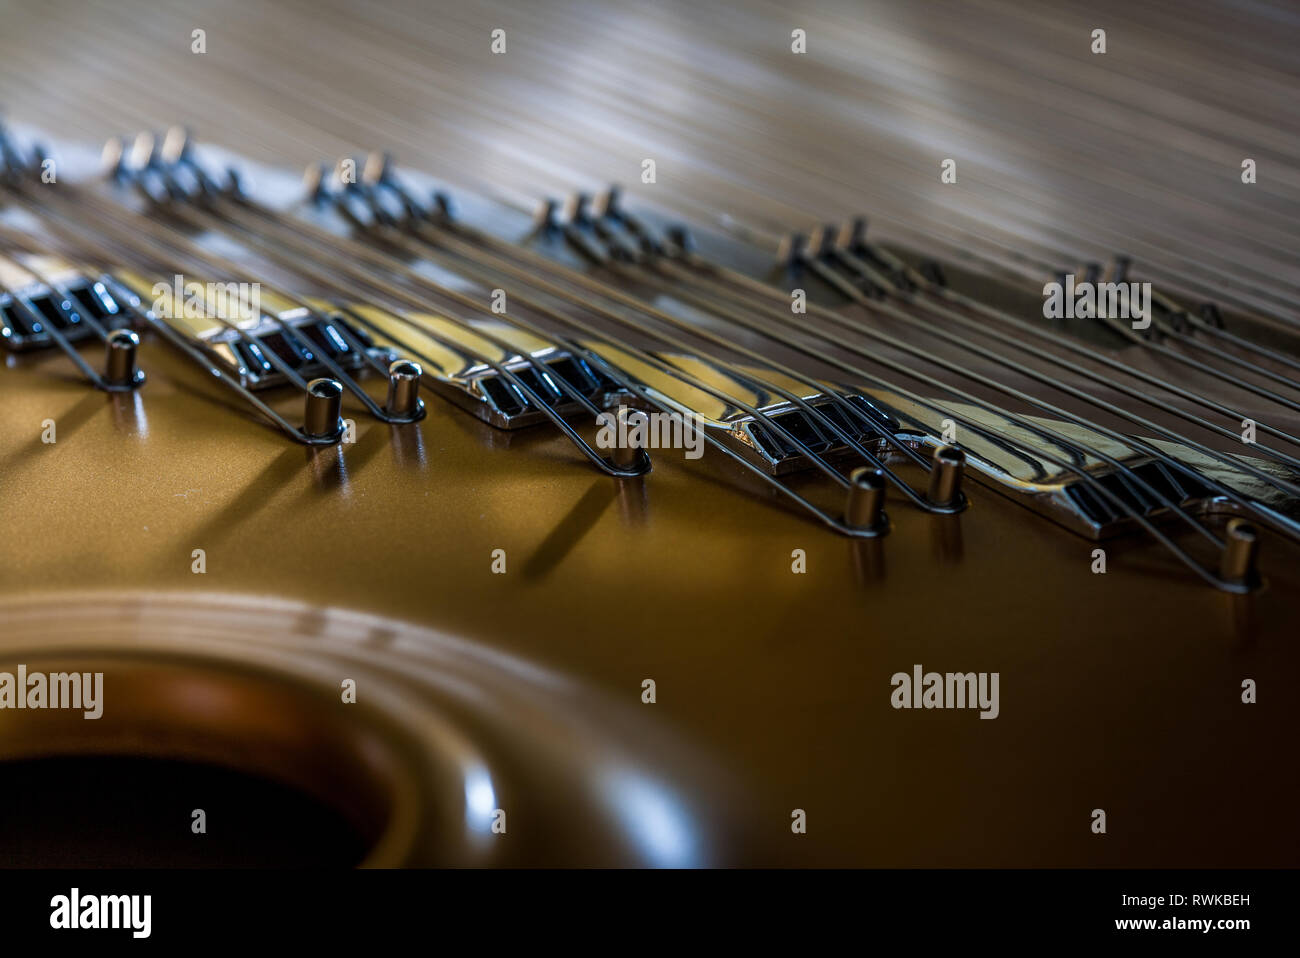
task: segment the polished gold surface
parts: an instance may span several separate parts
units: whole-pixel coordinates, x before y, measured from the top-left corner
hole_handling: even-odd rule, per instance
[[[1088,573],[1091,544],[985,490],[960,517],[928,517],[890,499],[893,533],[879,541],[846,542],[760,496],[737,497],[734,478],[660,452],[648,479],[622,482],[595,475],[564,442],[541,431],[501,433],[438,401],[422,424],[388,428],[358,416],[358,442],[336,449],[304,450],[229,406],[193,391],[191,369],[154,342],[144,345],[148,393],[104,397],[71,380],[62,358],[11,361],[0,382],[9,429],[1,441],[8,544],[0,558],[6,614],[19,602],[39,618],[6,628],[6,649],[40,649],[44,630],[83,654],[103,628],[134,642],[151,636],[154,603],[196,635],[191,654],[242,640],[248,665],[271,653],[293,657],[324,693],[367,663],[364,655],[345,665],[313,649],[314,619],[350,609],[433,629],[483,649],[468,674],[491,690],[502,670],[541,667],[563,681],[539,690],[538,715],[588,712],[595,701],[616,703],[621,717],[605,744],[642,757],[647,737],[668,736],[703,757],[703,765],[667,761],[658,772],[689,804],[707,836],[730,835],[702,859],[753,864],[1265,864],[1286,861],[1297,840],[1286,811],[1296,795],[1296,770],[1259,726],[1288,727],[1296,720],[1294,697],[1264,692],[1254,711],[1239,706],[1241,678],[1295,674],[1292,610],[1297,566],[1275,555],[1266,587],[1246,598],[1208,590],[1140,539],[1114,550],[1107,576]],[[972,712],[892,712],[889,677],[916,664],[1001,671],[1003,696],[1000,719],[981,723]],[[292,645],[250,606],[234,626],[216,595],[270,596],[299,606],[304,620]],[[529,794],[515,793],[520,831],[556,827],[580,793],[572,779],[535,777],[559,793],[544,819],[528,819]],[[532,863],[604,860],[612,837],[601,835],[520,855]],[[1114,821],[1142,820],[1104,843],[1088,842],[1087,813],[1103,803]],[[526,742],[534,720],[501,700],[498,735]],[[809,834],[789,833],[790,809],[809,811]],[[108,706],[131,693],[109,671]],[[641,704],[641,681],[656,680],[657,704]],[[792,549],[807,552],[808,573],[791,573]],[[492,549],[506,550],[507,574],[492,574]],[[57,443],[41,444],[41,422],[57,421]],[[207,573],[193,574],[191,551],[205,549]],[[588,746],[574,739],[569,757],[582,764]],[[1253,782],[1245,815],[1241,782]],[[388,640],[355,633],[352,643]]]

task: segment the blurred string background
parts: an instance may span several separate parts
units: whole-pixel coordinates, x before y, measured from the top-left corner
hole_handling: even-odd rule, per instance
[[[706,222],[727,215],[769,234],[864,212],[879,232],[910,241],[998,249],[1036,269],[1066,267],[1121,251],[1205,294],[1231,289],[1235,302],[1272,313],[1294,313],[1300,284],[1300,4],[1106,0],[1072,4],[993,1],[601,2],[594,0],[274,0],[3,0],[0,4],[0,106],[12,121],[48,130],[53,141],[98,141],[184,122],[200,137],[261,161],[292,167],[378,148],[450,182],[494,190],[522,202],[619,181],[637,199]],[[657,183],[639,182],[644,158],[657,161]],[[940,183],[941,162],[956,160],[957,183]],[[491,31],[506,30],[506,53],[491,53]],[[1258,183],[1242,184],[1245,158],[1257,161]],[[807,53],[791,52],[794,29],[806,30]],[[1092,53],[1092,30],[1106,30],[1106,53]],[[195,29],[206,30],[206,54],[190,51]]]

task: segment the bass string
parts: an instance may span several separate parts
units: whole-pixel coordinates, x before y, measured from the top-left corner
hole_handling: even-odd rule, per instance
[[[641,79],[641,83],[630,86],[634,92],[656,81],[666,82],[681,65],[684,58],[681,54],[669,59],[660,51],[656,59],[656,51],[672,50],[674,44],[681,44],[681,40],[672,29],[672,23],[660,23],[659,30],[627,30],[627,24],[630,14],[626,8],[617,8],[608,12],[593,12],[584,6],[577,6],[569,11],[569,19],[556,15],[547,32],[547,23],[552,17],[531,20],[524,34],[539,44],[544,39],[554,35],[550,42],[554,47],[546,48],[546,56],[536,69],[542,69],[548,59],[551,63],[551,74],[577,70],[576,74],[565,82],[573,83],[585,90],[595,84],[604,84],[604,97],[600,103],[620,104],[622,100],[635,104],[642,114],[650,111],[646,109],[646,97],[659,101],[661,114],[667,108],[662,104],[671,104],[675,100],[666,94],[674,89],[670,85],[665,91],[650,85],[648,89],[654,92],[639,100],[633,95],[628,94],[629,86],[622,74],[606,75],[608,70],[592,74],[590,69],[580,69],[581,65],[588,64],[588,60],[581,60],[573,55],[572,44],[565,45],[560,38],[577,30],[577,35],[582,35],[581,24],[577,19],[578,15],[590,22],[602,22],[602,31],[598,35],[604,49],[619,51],[621,55],[638,55],[650,57],[647,61],[629,61],[626,70]],[[841,56],[831,77],[843,81],[850,77],[858,80],[874,78],[881,68],[880,54],[894,48],[894,57],[910,70],[910,74],[905,71],[904,75],[917,75],[920,67],[930,61],[931,69],[941,66],[949,70],[962,69],[961,77],[977,83],[980,78],[966,61],[956,60],[956,66],[948,66],[948,60],[936,56],[926,60],[926,49],[907,34],[906,23],[902,25],[891,21],[901,15],[885,10],[873,10],[871,19],[875,26],[884,27],[885,39],[865,47],[873,55],[869,66],[847,61]],[[489,113],[490,117],[485,116],[481,122],[492,122],[503,123],[513,117],[522,122],[529,119],[517,109],[511,111],[511,98],[502,94],[494,94],[493,90],[480,91],[477,97],[473,95],[473,80],[476,76],[476,70],[468,67],[468,55],[455,56],[454,51],[442,69],[433,69],[427,64],[421,65],[418,60],[412,63],[420,69],[414,74],[425,87],[432,87],[433,82],[445,85],[451,80],[448,97],[453,94],[459,109],[474,109],[474,104],[487,103],[486,107],[479,108],[480,112]],[[530,143],[549,143],[549,153],[555,153],[556,131],[562,131],[565,140],[571,140],[572,146],[568,150],[569,156],[610,156],[608,128],[613,121],[601,123],[559,122],[560,118],[551,113],[545,115],[551,122],[547,123],[541,117],[533,121],[533,125],[520,127],[520,136],[527,135]],[[293,48],[286,49],[284,44],[272,49],[257,47],[256,43],[268,43],[274,34],[274,30],[265,32],[268,39],[262,40],[254,34],[230,53],[233,58],[231,73],[236,78],[265,72],[266,64],[287,61],[286,70],[292,69],[295,75],[302,75],[310,66],[305,60],[308,51],[312,52],[312,44],[302,44],[302,53]],[[353,43],[331,44],[331,66],[353,62],[358,66],[363,66],[365,60],[369,60],[375,46],[389,42],[398,31],[415,31],[415,36],[420,36],[422,31],[429,31],[429,24],[410,10],[398,10],[391,12],[381,12],[381,27],[370,39],[369,44]],[[1095,75],[1098,71],[1080,70],[1079,65],[1069,61],[1054,65],[1047,52],[1037,53],[1034,44],[1017,44],[1018,51],[1025,57],[1029,58],[1036,71],[1051,70],[1045,75],[1054,82],[1068,84],[1067,88],[1074,91],[1085,90],[1094,98],[1110,88]],[[1259,137],[1261,123],[1270,118],[1270,109],[1275,124],[1278,104],[1272,96],[1260,96],[1244,97],[1240,108],[1231,111],[1219,108],[1216,116],[1221,116],[1227,125],[1225,129],[1233,131],[1236,139],[1248,142]],[[1150,62],[1144,62],[1140,68],[1146,71],[1156,71],[1166,78],[1165,88],[1171,86],[1170,75],[1177,75],[1179,81],[1185,81],[1182,86],[1196,86],[1195,94],[1203,99],[1213,95],[1213,83],[1198,83],[1199,79],[1204,70],[1186,70],[1191,57],[1184,51],[1171,59],[1169,68],[1160,71],[1161,58],[1152,57]],[[670,114],[672,124],[678,129],[693,130],[702,135],[711,135],[718,127],[718,121],[724,119],[699,107],[698,100],[704,97],[697,97],[689,102],[693,109],[686,110],[678,109]],[[964,21],[975,18],[936,18],[935,29],[946,31],[943,39],[926,37],[935,45],[936,53],[950,52],[949,47],[975,44],[975,38],[966,39],[970,32],[970,24]],[[907,205],[885,203],[889,196],[877,195],[870,201],[863,201],[860,207],[892,212],[904,212],[905,216],[899,217],[906,221],[917,216],[928,216],[926,206],[931,205],[922,194],[912,195]],[[706,23],[706,28],[695,42],[694,53],[685,55],[686,69],[692,64],[707,62],[707,57],[701,54],[709,49],[727,49],[727,44],[718,42],[721,38],[714,33],[721,28],[713,23]],[[346,28],[356,31],[357,27],[356,18],[346,14],[329,4],[321,4],[321,16],[335,25],[320,27],[331,35],[337,35]],[[1106,192],[1102,191],[1100,195],[1088,195],[1086,200],[1071,204],[1075,209],[1067,219],[1074,222],[1082,210],[1101,208],[1111,213],[1121,214],[1126,212],[1126,206],[1114,204],[1106,205]],[[853,144],[855,153],[862,148],[862,143],[850,137],[851,130],[846,130],[843,122],[832,128],[841,134],[839,139],[833,136],[803,135],[802,130],[800,136],[792,136],[791,140],[804,146],[824,140],[832,143],[848,141]],[[754,143],[749,140],[742,140],[742,147],[736,152],[747,153],[751,156],[760,157],[765,162],[777,161],[781,169],[799,169],[792,165],[792,148],[770,156],[759,148],[757,152],[753,152]],[[157,53],[150,46],[156,43],[156,30],[143,35],[123,35],[122,39],[137,57]],[[921,84],[914,83],[913,96],[919,100],[919,104],[907,104],[907,116],[920,113],[924,107],[935,108],[935,93],[923,89]],[[814,201],[800,201],[787,209],[787,219],[804,216],[809,209],[828,208],[833,196],[825,195]],[[783,78],[780,68],[785,68],[785,73],[789,73],[787,57],[771,53],[762,59],[763,69],[770,71],[778,79]],[[839,104],[849,93],[848,87],[841,91],[837,88],[809,104],[812,108],[825,103]],[[1141,116],[1140,110],[1136,109],[1134,99],[1141,91],[1131,91],[1127,100],[1115,105],[1127,118]],[[823,29],[813,35],[827,34],[832,26],[841,26],[830,13],[816,15],[809,13],[811,23],[823,23]],[[778,99],[765,110],[769,114],[779,111],[786,120],[796,120],[787,100]],[[1270,216],[1267,207],[1252,209],[1250,216],[1236,216],[1239,227],[1252,227],[1252,221],[1261,216]],[[992,13],[1001,29],[1016,28],[1014,18],[1005,17],[1005,9],[994,7],[988,13]],[[168,26],[182,27],[188,15],[183,8],[168,14]],[[1294,141],[1283,133],[1277,133],[1278,147],[1287,151],[1287,155],[1295,155]],[[1052,136],[1042,136],[1035,148],[1051,148],[1054,142],[1071,142]],[[639,14],[631,20],[638,27],[653,26],[656,18]],[[771,191],[764,182],[763,188],[748,188],[740,200],[754,199],[756,195]],[[801,191],[810,184],[806,182],[809,177],[788,177],[786,182]],[[1166,211],[1177,208],[1175,201],[1187,193],[1179,194],[1162,186],[1161,190],[1173,194],[1165,205]],[[576,166],[571,163],[563,169],[562,176],[573,183],[577,174]],[[464,169],[467,164],[459,157],[447,157],[455,161],[440,164],[452,169]],[[974,212],[973,221],[986,220],[990,208],[986,205]],[[1186,45],[1188,39],[1175,35],[1166,44],[1178,51],[1178,44]],[[460,32],[468,31],[473,23],[477,23],[472,17],[459,22]],[[520,57],[528,55],[533,43],[516,44],[516,49],[520,49]],[[1015,118],[1009,107],[1014,101],[995,99],[992,105],[1008,105],[1008,109],[1001,110]],[[745,32],[745,38],[749,39],[750,33],[770,25],[763,26],[762,18],[758,18],[759,22],[750,27],[749,32]],[[734,179],[745,172],[744,165],[734,169],[729,169],[729,178]],[[888,39],[892,36],[913,41],[909,43],[897,43],[887,48]],[[900,90],[898,82],[888,87],[893,97],[908,90]],[[1209,36],[1200,36],[1205,30],[1195,30],[1197,43],[1209,42]],[[871,127],[873,133],[887,140],[888,129],[881,130],[876,127]],[[719,82],[718,74],[707,72],[702,75],[715,84]],[[835,190],[836,208],[842,208],[842,190]],[[1126,10],[1119,9],[1108,12],[1111,17],[1126,17]],[[175,97],[175,106],[185,110],[185,102],[178,93]],[[884,157],[858,154],[864,162],[871,162]],[[323,110],[326,104],[313,104],[310,97],[304,97],[308,106]],[[637,119],[619,114],[620,122],[625,126]],[[23,47],[16,52],[19,57],[36,56],[35,48],[29,55]],[[853,43],[865,43],[871,38],[864,38],[859,30]],[[683,162],[690,162],[690,158],[700,150],[684,151],[685,155]],[[395,133],[393,128],[401,123],[390,123],[381,133]],[[850,192],[863,189],[862,182],[855,182],[849,188]],[[40,68],[38,63],[33,60],[22,64],[27,68]],[[117,79],[116,73],[99,74],[101,79]],[[762,107],[753,107],[754,116],[762,117],[764,111]],[[1287,263],[1278,263],[1278,268],[1284,271],[1277,276],[1286,276]],[[991,30],[987,24],[977,31],[982,36]],[[718,186],[716,174],[711,174],[710,187]],[[429,146],[429,136],[421,136],[421,146]],[[1268,283],[1268,276],[1257,277],[1262,287]],[[399,51],[410,52],[409,44],[396,47]],[[744,97],[732,96],[728,103],[739,100],[744,104]],[[681,195],[685,197],[703,195],[701,191]],[[708,194],[713,196],[724,195],[711,188]],[[1241,83],[1248,83],[1238,72],[1235,77]],[[239,57],[252,57],[257,62],[246,62]],[[750,204],[743,202],[730,204],[739,208]],[[410,57],[396,57],[397,62],[406,62]],[[989,120],[982,114],[971,114],[981,120]],[[292,18],[286,13],[285,25],[286,29]],[[977,134],[980,122],[971,122]],[[1111,141],[1102,137],[1101,143],[1104,147]],[[420,155],[430,155],[427,149],[420,149]],[[591,126],[595,126],[594,133],[585,136]],[[1260,269],[1260,273],[1272,273],[1272,269]],[[1146,128],[1142,125],[1137,125],[1138,134]],[[1209,148],[1202,140],[1196,140],[1202,147]],[[1009,96],[1008,91],[1000,90],[1001,96]],[[362,74],[372,78],[373,70]],[[446,110],[452,108],[442,104],[439,109]],[[394,74],[401,74],[403,70],[390,70]],[[772,146],[761,141],[756,146]],[[562,32],[558,29],[561,22],[565,28]],[[477,68],[477,73],[482,74],[482,65]],[[240,66],[247,66],[247,71],[240,71]],[[214,113],[218,110],[204,110],[205,113]],[[1019,227],[1019,233],[1024,234],[1024,227]],[[949,91],[953,90],[955,84],[949,84]],[[821,42],[826,43],[828,39],[824,35]],[[814,177],[810,179],[826,179],[829,177]],[[21,81],[23,75],[19,74],[15,77]],[[145,81],[142,77],[139,82],[142,87]],[[566,47],[570,56],[564,57]],[[1231,252],[1225,248],[1218,253]],[[1208,175],[1201,169],[1201,177]],[[1030,95],[1030,91],[1026,91],[1022,96]],[[737,29],[734,22],[730,29]],[[685,179],[696,178],[693,174]],[[973,60],[970,62],[983,62],[983,60]],[[113,88],[111,83],[104,88]],[[861,86],[856,89],[861,95]],[[888,194],[894,194],[895,190],[890,190]],[[636,125],[629,128],[636,131]],[[331,146],[338,146],[336,140]],[[1215,234],[1209,234],[1212,241]],[[1243,126],[1248,120],[1250,125]],[[977,20],[974,26],[980,26]],[[620,62],[625,57],[619,56]],[[138,90],[141,95],[145,90]],[[1200,184],[1204,179],[1197,179]],[[347,103],[357,103],[353,100]],[[690,182],[683,185],[690,186]]]

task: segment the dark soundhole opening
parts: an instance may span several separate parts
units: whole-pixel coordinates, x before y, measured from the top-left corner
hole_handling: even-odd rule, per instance
[[[365,838],[345,817],[306,791],[256,775],[214,764],[163,758],[112,755],[43,757],[0,762],[0,867],[354,867],[364,858],[369,846]],[[194,809],[206,812],[206,834],[193,833]]]

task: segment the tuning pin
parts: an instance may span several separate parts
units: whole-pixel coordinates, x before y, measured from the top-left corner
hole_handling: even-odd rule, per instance
[[[567,197],[563,206],[562,221],[576,225],[586,225],[590,220],[590,215],[588,211],[589,196],[582,192],[575,192]]]
[[[957,507],[961,502],[961,486],[965,460],[965,452],[954,446],[944,445],[935,450],[930,476],[927,497],[931,504],[942,509]]]
[[[408,360],[397,360],[389,365],[389,387],[385,411],[390,419],[403,422],[415,421],[423,416],[425,411],[424,403],[419,397],[419,386],[422,368],[418,363]]]
[[[192,136],[190,130],[180,125],[174,125],[167,130],[164,137],[160,153],[163,163],[169,166],[173,166],[189,160],[192,152]]]
[[[153,133],[148,131],[141,131],[136,137],[132,144],[128,161],[129,170],[140,172],[153,168],[156,164],[157,139]]]
[[[391,179],[393,162],[391,154],[387,152],[371,151],[367,156],[363,166],[361,180],[364,184],[372,186],[386,183]]]
[[[220,187],[215,183],[202,166],[194,157],[192,132],[186,127],[175,125],[167,130],[157,154],[158,158],[157,166],[166,171],[169,176],[181,176],[192,182],[197,192],[206,195],[220,191]]]
[[[815,258],[824,257],[840,248],[839,239],[839,228],[834,224],[826,224],[813,228],[810,233],[808,248],[809,255]]]
[[[835,241],[836,247],[852,252],[858,249],[864,244],[867,227],[867,219],[863,216],[858,216],[840,224]]]
[[[329,197],[327,169],[323,163],[314,163],[308,165],[305,170],[303,180],[304,190],[308,202],[315,207],[319,207],[325,203]]]
[[[825,256],[839,248],[839,232],[835,224],[825,224],[814,230],[815,242],[814,256]]]
[[[616,184],[611,184],[606,190],[597,195],[593,205],[593,212],[598,219],[611,219],[617,221],[623,219],[621,188]]]
[[[885,475],[882,469],[865,467],[854,469],[849,478],[849,486],[845,509],[845,523],[852,528],[868,530],[880,530],[883,525],[883,507],[885,495]]]
[[[360,188],[357,182],[357,166],[356,159],[351,156],[343,155],[336,161],[330,173],[330,187],[341,192],[356,192]],[[364,160],[362,166],[364,170]]]
[[[1254,526],[1240,518],[1233,518],[1227,525],[1225,531],[1225,543],[1220,557],[1219,570],[1221,578],[1231,583],[1250,586],[1256,581],[1256,562],[1258,550],[1258,535]]]
[[[338,381],[327,378],[319,378],[308,383],[306,396],[304,432],[309,438],[318,440],[336,437],[343,431],[340,417],[343,386]]]
[[[106,354],[104,380],[111,387],[119,389],[128,389],[138,387],[144,380],[144,373],[136,368],[137,352],[140,340],[134,331],[127,329],[118,329],[109,333],[106,338]]]
[[[546,234],[550,234],[559,229],[559,222],[557,217],[558,203],[554,198],[547,198],[542,202],[534,216],[534,227],[535,231]]]
[[[124,142],[121,137],[111,137],[106,141],[101,154],[101,167],[106,177],[114,181],[120,181],[124,178],[126,151]]]
[[[804,249],[806,254],[809,259],[817,259],[821,257],[823,253],[823,239],[821,227],[815,226],[809,231]]]
[[[633,417],[639,417],[643,419],[645,414],[625,406],[620,406],[617,412],[617,434],[618,440],[612,452],[611,460],[618,469],[629,470],[635,468],[638,463],[641,449],[636,440],[636,423]]]
[[[807,244],[807,238],[803,233],[793,232],[782,236],[776,255],[777,265],[784,267],[792,267],[802,261],[806,254]]]

